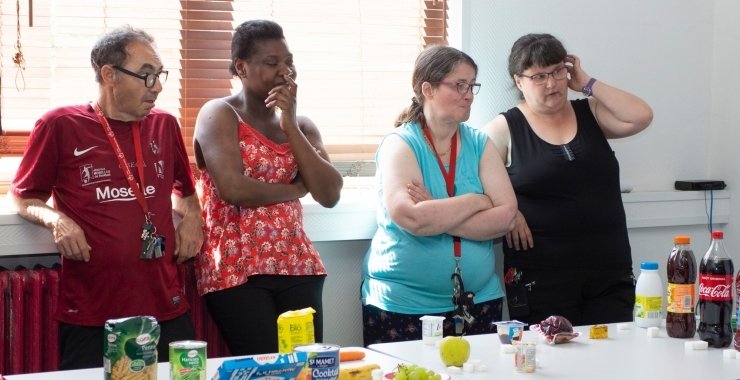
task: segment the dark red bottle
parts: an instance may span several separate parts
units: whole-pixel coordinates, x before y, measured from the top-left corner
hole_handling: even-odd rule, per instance
[[[740,319],[740,269],[739,269],[735,278],[736,303],[735,311],[736,315],[736,326],[735,333],[733,341],[734,347],[736,351],[740,351],[740,323],[738,323],[738,319]]]
[[[680,338],[693,338],[696,331],[696,321],[694,311],[696,301],[695,288],[697,273],[696,260],[690,245],[690,236],[674,236],[674,246],[667,261],[667,278],[668,284],[667,288],[666,329],[669,337]]]
[[[731,319],[733,299],[732,294],[734,267],[733,262],[727,254],[724,245],[722,231],[713,231],[711,246],[700,262],[699,289],[699,302],[698,309],[700,322],[697,330],[700,339],[708,342],[710,347],[721,348],[729,346],[734,334],[731,330]]]

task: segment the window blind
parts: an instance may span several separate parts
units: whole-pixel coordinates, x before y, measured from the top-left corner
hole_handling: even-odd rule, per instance
[[[163,62],[170,72],[168,81],[158,99],[157,106],[178,114],[180,39],[180,0],[161,0],[145,2],[125,0],[88,1],[84,0],[33,0],[33,26],[29,28],[29,1],[20,1],[19,18],[16,13],[17,1],[5,1],[1,3],[0,33],[1,75],[3,79],[0,89],[2,100],[1,120],[4,134],[0,147],[0,155],[22,155],[28,133],[33,127],[37,119],[50,109],[61,105],[82,104],[97,99],[98,88],[90,62],[90,50],[95,41],[105,32],[124,24],[144,29],[154,36]],[[19,53],[23,55],[24,69],[13,63],[12,57]],[[19,19],[21,24],[19,38],[17,24]],[[20,49],[15,46],[19,41]]]
[[[191,164],[195,170],[195,161],[192,142],[195,123],[199,109],[207,100],[227,96],[232,93],[232,77],[228,69],[230,64],[230,49],[232,33],[234,28],[234,1],[189,0],[191,1],[182,1],[181,56],[180,119],[180,124]]]
[[[446,2],[442,0],[272,0],[163,0],[151,1],[129,0],[106,0],[98,2],[83,0],[33,0],[33,26],[29,27],[28,1],[20,1],[20,15],[16,15],[16,1],[0,2],[0,30],[1,119],[4,136],[0,137],[0,155],[21,155],[28,133],[38,118],[53,107],[96,100],[97,87],[89,61],[90,48],[101,34],[122,24],[143,28],[155,37],[163,62],[170,74],[156,105],[175,114],[180,120],[188,151],[192,158],[192,135],[197,112],[205,101],[238,91],[240,85],[229,73],[231,33],[242,21],[259,18],[272,19],[282,25],[297,68],[299,89],[298,112],[308,116],[317,124],[333,160],[371,159],[380,138],[391,130],[397,114],[409,105],[411,96],[411,74],[416,57],[426,44],[446,44]],[[16,50],[17,22],[20,21],[20,41],[26,69],[21,71],[11,60]]]

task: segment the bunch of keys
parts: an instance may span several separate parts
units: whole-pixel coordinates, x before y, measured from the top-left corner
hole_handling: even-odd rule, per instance
[[[474,322],[475,318],[470,314],[469,309],[474,303],[474,293],[470,291],[465,291],[460,269],[457,265],[454,273],[452,274],[453,286],[453,303],[456,307],[456,314],[453,318],[455,323],[455,335],[463,335],[464,323],[471,324]]]
[[[163,257],[165,246],[164,247],[165,237],[156,234],[156,229],[147,216],[147,219],[143,225],[141,234],[142,244],[140,254],[140,259],[150,259]]]

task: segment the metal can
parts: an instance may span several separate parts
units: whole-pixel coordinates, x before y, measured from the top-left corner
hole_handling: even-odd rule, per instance
[[[310,379],[315,380],[337,380],[339,375],[339,351],[340,347],[337,345],[320,343],[296,346],[293,351],[304,352],[308,354],[306,366],[310,371],[311,375]]]
[[[169,345],[170,380],[206,380],[207,342],[191,340],[184,341],[173,341]]]

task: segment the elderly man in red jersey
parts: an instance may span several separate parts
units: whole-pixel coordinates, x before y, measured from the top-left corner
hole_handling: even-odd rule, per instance
[[[194,332],[183,290],[178,278],[177,265],[194,256],[202,243],[202,219],[186,151],[176,118],[153,107],[167,77],[151,36],[144,31],[125,26],[104,35],[91,50],[91,62],[99,87],[99,99],[88,104],[62,107],[49,111],[37,121],[18,171],[10,189],[10,197],[21,216],[50,230],[62,258],[61,291],[55,317],[60,323],[60,369],[102,367],[104,328],[107,319],[150,314],[160,322],[161,336],[158,348],[160,360],[168,360],[168,342],[194,338]],[[175,231],[172,210],[183,218]],[[53,197],[54,207],[47,206],[48,197]]]

